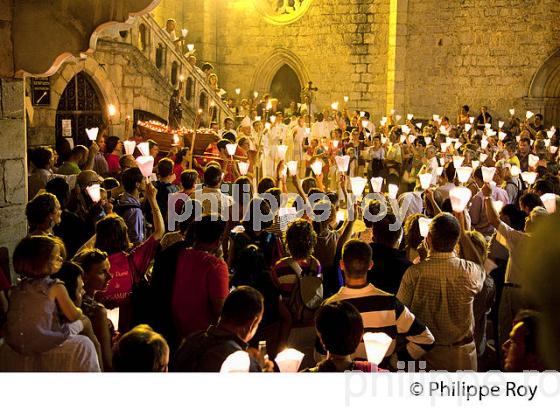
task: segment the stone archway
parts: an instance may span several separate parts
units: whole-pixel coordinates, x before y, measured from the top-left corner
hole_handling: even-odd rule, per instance
[[[308,83],[309,79],[309,74],[303,63],[299,57],[291,51],[286,49],[277,49],[259,64],[253,76],[251,84],[251,89],[261,93],[267,93],[271,91],[272,82],[274,77],[283,66],[288,66],[298,77],[300,85],[304,85]]]
[[[560,49],[559,49],[544,61],[533,77],[529,87],[528,96],[524,99],[528,110],[543,114],[545,123],[547,126],[560,124]]]

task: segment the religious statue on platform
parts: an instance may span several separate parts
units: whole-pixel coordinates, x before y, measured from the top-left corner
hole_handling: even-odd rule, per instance
[[[182,106],[181,102],[180,89],[177,89],[173,91],[170,99],[169,108],[168,120],[169,126],[173,130],[181,128],[182,112]]]

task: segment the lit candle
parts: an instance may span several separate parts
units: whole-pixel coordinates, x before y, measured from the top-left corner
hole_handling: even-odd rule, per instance
[[[323,165],[322,161],[318,160],[316,160],[311,164],[311,168],[313,172],[316,176],[320,175],[322,172]]]
[[[355,196],[356,197],[360,197],[362,194],[364,190],[367,183],[367,179],[362,177],[351,177],[350,180],[352,191],[352,192]]]
[[[247,352],[242,350],[238,350],[228,356],[224,361],[221,366],[220,373],[248,373],[250,366],[250,358]]]
[[[153,172],[154,160],[155,159],[151,156],[141,156],[137,158],[136,157],[136,162],[143,176],[147,178],[151,176]]]
[[[428,173],[424,173],[426,174],[420,174],[419,177],[422,189],[426,190],[430,187],[432,178],[432,175]]]
[[[88,139],[92,141],[96,141],[99,130],[98,126],[93,128],[86,128],[86,133],[88,137]]]
[[[287,149],[288,151],[288,146],[286,145],[278,145],[277,149],[278,151],[278,155],[280,160],[284,160],[286,155]],[[269,123],[266,124],[270,125]]]
[[[372,187],[373,192],[376,193],[380,193],[382,188],[383,182],[384,181],[383,177],[372,177],[370,180]]]
[[[193,44],[189,44],[188,43],[187,48],[189,52],[193,52],[193,51],[195,47],[195,45]]]
[[[235,92],[238,96],[239,94],[240,96],[241,90],[240,88],[236,88],[235,91]]]
[[[557,206],[557,195],[556,195],[552,193],[546,193],[540,197],[547,211],[551,214],[556,212]]]
[[[239,170],[241,175],[243,176],[247,174],[250,164],[247,162],[243,162],[239,161],[238,164]]]
[[[275,361],[279,368],[280,372],[285,373],[296,373],[298,370],[304,357],[304,354],[293,348],[289,348],[284,350],[277,355]]]
[[[92,184],[94,185],[87,186],[86,189],[87,192],[92,201],[92,202],[96,203],[100,201],[101,197],[100,185],[98,184]]]
[[[257,91],[254,91],[253,95],[255,100],[256,98],[257,100],[259,93]]]
[[[226,148],[227,152],[230,156],[234,156],[237,148],[237,143],[230,143],[226,145]]]
[[[116,109],[115,105],[111,104],[109,104],[108,107],[108,113],[109,117],[112,117],[116,115]]]
[[[464,211],[472,195],[471,190],[465,187],[457,187],[449,190],[449,195],[453,211],[459,213]]]
[[[349,97],[347,96],[342,97],[344,98],[344,102],[347,103],[348,103],[349,99]]]
[[[148,142],[143,142],[138,144],[138,148],[142,156],[148,156],[150,155],[149,144]]]
[[[515,110],[516,109],[512,108],[509,110],[510,115],[513,116],[515,114]]]
[[[397,185],[393,184],[389,184],[388,188],[389,198],[391,199],[395,199],[397,198],[398,190],[399,189]]]
[[[123,143],[126,155],[133,155],[136,146],[136,142],[135,141],[131,141],[127,140],[123,142]]]
[[[538,175],[536,172],[524,171],[526,172],[522,172],[521,175],[522,179],[529,185],[532,185],[535,181]]]
[[[297,173],[298,162],[296,161],[289,161],[287,164],[288,170],[291,176],[295,176]]]
[[[418,221],[420,233],[423,238],[426,238],[429,232],[429,229],[432,219],[423,217],[419,217]]]
[[[457,168],[457,175],[459,182],[463,183],[467,183],[472,173],[473,169],[474,168],[468,167],[463,167],[463,166]]]
[[[493,179],[496,169],[495,167],[488,167],[482,166],[481,169],[483,177],[483,181],[486,183],[490,183]],[[482,158],[482,153],[481,156]]]
[[[381,332],[371,333],[373,332],[368,332],[363,335],[364,344],[366,351],[368,362],[378,365],[384,358],[387,351],[392,343],[392,339],[385,333]]]

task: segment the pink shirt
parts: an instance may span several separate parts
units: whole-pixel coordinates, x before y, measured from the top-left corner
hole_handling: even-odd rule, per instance
[[[207,252],[190,248],[181,251],[178,257],[172,297],[172,315],[178,333],[184,337],[196,331],[205,330],[217,318],[213,308],[213,301],[220,299],[225,299],[229,291],[229,274],[227,264],[221,259]]]
[[[109,174],[114,175],[118,174],[121,168],[119,162],[120,158],[118,155],[112,154],[106,154],[105,158],[106,158],[108,169]]]

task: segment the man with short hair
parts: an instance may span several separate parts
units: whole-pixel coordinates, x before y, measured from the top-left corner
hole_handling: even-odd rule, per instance
[[[62,175],[77,175],[83,170],[91,170],[93,167],[94,157],[99,151],[98,145],[93,141],[89,149],[82,145],[78,145],[73,148],[68,159],[58,168],[58,173]]]
[[[367,281],[368,270],[373,267],[371,246],[361,240],[351,240],[343,246],[341,266],[344,273],[345,285],[334,295],[325,302],[344,300],[352,304],[360,311],[364,324],[364,332],[384,332],[394,340],[391,344],[380,367],[389,366],[396,368],[394,359],[389,364],[390,358],[396,349],[396,339],[399,334],[407,339],[407,344],[396,352],[398,360],[417,360],[431,349],[434,339],[429,329],[417,319],[411,311],[396,297],[377,288]],[[362,358],[366,357],[364,344],[362,342],[356,352],[356,357]]]
[[[476,195],[473,196],[469,210],[469,214],[471,219],[471,224],[472,228],[481,233],[487,237],[492,235],[494,231],[493,227],[489,224],[484,208],[484,197],[482,191],[478,191]],[[493,201],[501,201],[503,205],[509,204],[509,197],[507,192],[503,189],[497,186],[493,187],[491,196]],[[482,171],[480,166],[473,171],[473,176],[477,186],[481,188],[484,184]]]
[[[115,212],[123,218],[127,226],[129,239],[134,244],[138,244],[144,241],[146,237],[145,218],[142,211],[140,199],[146,188],[146,179],[142,174],[139,168],[134,167],[128,169],[122,173],[121,183],[124,191],[117,199],[115,206]]]
[[[393,213],[388,213],[384,218],[378,221],[371,223],[373,237],[373,241],[370,245],[372,250],[373,268],[369,270],[367,277],[369,282],[379,289],[392,294],[397,294],[401,280],[405,272],[412,264],[408,259],[404,251],[399,250],[400,241],[403,229],[401,224],[397,224],[397,219]]]
[[[447,182],[436,189],[441,195],[443,201],[449,198],[449,194],[450,190],[456,187],[454,182],[455,178],[456,170],[454,165],[452,161],[451,161],[445,166],[443,175],[444,175]]]
[[[468,370],[477,370],[477,356],[474,338],[474,323],[473,304],[474,296],[481,291],[485,277],[482,257],[476,250],[458,220],[450,213],[440,213],[433,219],[425,242],[428,249],[428,257],[417,265],[413,265],[406,271],[396,297],[412,309],[426,324],[434,334],[436,342],[432,350],[424,356],[429,370],[445,370],[449,371]],[[461,248],[467,260],[458,258],[453,250],[461,239]],[[462,224],[464,224],[464,218],[461,213]]]
[[[220,190],[222,181],[222,170],[216,165],[210,165],[205,168],[203,179],[203,189],[194,191],[194,199],[199,200],[202,204],[204,215],[211,212],[221,215],[233,204],[233,199]]]
[[[541,324],[540,313],[530,310],[520,310],[516,316],[513,323],[513,327],[508,338],[504,343],[502,347],[505,359],[504,364],[504,370],[510,372],[537,371],[541,372],[546,370],[538,352],[538,336]]]
[[[158,180],[153,183],[157,190],[156,199],[165,222],[167,221],[168,209],[168,196],[179,191],[178,185],[174,184],[177,175],[173,172],[174,164],[172,160],[168,158],[163,158],[157,165]]]
[[[225,300],[217,325],[209,327],[204,331],[193,334],[183,341],[171,365],[171,371],[178,372],[219,372],[225,360],[232,354],[239,351],[246,351],[248,347],[248,342],[254,337],[262,318],[264,310],[264,300],[262,295],[256,290],[248,286],[240,286],[230,293]],[[250,356],[249,372],[260,372],[264,370],[254,357]],[[270,370],[270,361],[266,370]]]
[[[232,128],[234,128],[234,121],[231,117],[226,117],[223,122],[223,128],[219,131],[218,135],[223,139],[223,135],[227,133],[232,133],[236,138],[237,134],[236,131]]]
[[[518,147],[518,151],[517,156],[519,159],[520,168],[522,172],[529,171],[529,156],[531,152],[531,139],[528,137],[523,137],[519,140]]]

